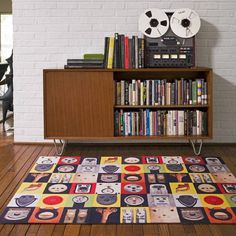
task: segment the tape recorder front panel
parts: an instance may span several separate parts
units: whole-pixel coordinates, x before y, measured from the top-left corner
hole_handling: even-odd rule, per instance
[[[175,35],[170,28],[167,33],[163,36],[159,38],[153,38],[145,37],[145,67],[149,68],[156,67],[191,67],[195,66],[195,37],[189,38],[187,39],[181,38]]]

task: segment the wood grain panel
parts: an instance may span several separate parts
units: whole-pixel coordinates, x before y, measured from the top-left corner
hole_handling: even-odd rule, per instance
[[[55,136],[66,138],[67,137],[102,137],[106,136],[108,137],[113,136],[113,119],[114,91],[113,74],[109,72],[88,72],[60,71],[54,70],[56,71],[48,71],[44,73],[44,96],[45,138],[49,138]]]

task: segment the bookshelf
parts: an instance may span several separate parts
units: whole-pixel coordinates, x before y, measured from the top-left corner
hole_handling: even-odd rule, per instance
[[[196,67],[197,68],[170,68],[140,69],[46,69],[43,74],[44,86],[44,139],[62,140],[65,142],[68,140],[97,140],[101,141],[114,140],[147,140],[174,140],[183,139],[191,141],[193,145],[198,144],[194,142],[200,139],[200,147],[202,139],[212,139],[212,69]],[[120,110],[132,112],[132,111],[147,110],[154,111],[185,110],[187,111],[198,110],[207,114],[207,121],[206,119],[207,130],[204,135],[153,135],[143,136],[137,135],[115,136],[115,112]],[[121,105],[116,104],[116,82],[122,80],[126,81],[139,80],[145,81],[148,80],[166,80],[172,82],[183,77],[185,80],[204,79],[207,85],[207,104],[194,104],[144,105]]]

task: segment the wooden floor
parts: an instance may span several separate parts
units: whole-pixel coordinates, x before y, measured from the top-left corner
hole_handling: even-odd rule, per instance
[[[50,235],[66,235],[95,236],[106,235],[113,236],[117,235],[122,236],[138,236],[144,235],[148,236],[161,235],[173,235],[177,236],[190,235],[210,236],[225,235],[236,235],[236,225],[201,225],[163,224],[129,225],[65,225],[59,224],[55,225],[37,224],[24,224],[13,225],[0,225],[0,235],[15,235],[19,236],[24,235],[41,235],[45,236]],[[54,155],[54,150],[53,146],[47,145],[13,145],[11,136],[0,136],[0,212],[5,207],[30,169],[36,159],[40,155]],[[69,146],[66,151],[66,154],[86,155],[90,156],[97,155],[136,155],[140,154],[153,155],[159,154],[168,155],[192,155],[192,151],[190,147],[186,145],[172,146],[163,145],[161,146],[157,145],[153,146],[146,145],[138,146],[124,145],[78,145],[74,146]],[[221,155],[234,174],[236,174],[236,146],[218,146],[204,146],[203,150],[203,154],[208,155]]]

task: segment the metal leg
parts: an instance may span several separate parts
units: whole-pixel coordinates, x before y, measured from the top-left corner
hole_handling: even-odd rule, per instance
[[[194,154],[198,156],[199,155],[201,154],[202,146],[203,142],[202,139],[200,139],[199,144],[199,148],[197,152],[196,150],[197,140],[194,140],[194,141],[190,139],[189,138],[189,143],[191,143],[193,150]]]
[[[67,143],[67,142],[65,139],[63,143],[63,140],[59,139],[59,145],[56,141],[56,139],[52,140],[54,141],[55,151],[56,149],[56,155],[61,156],[63,154],[65,147]]]

